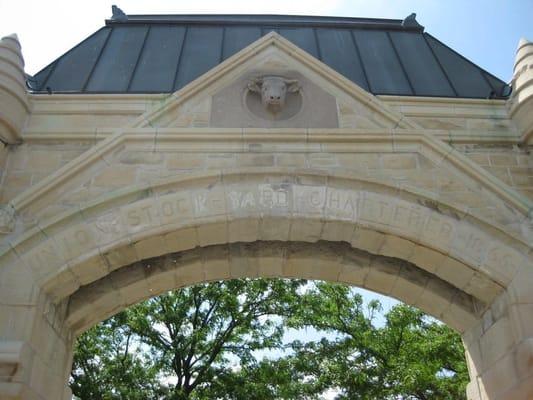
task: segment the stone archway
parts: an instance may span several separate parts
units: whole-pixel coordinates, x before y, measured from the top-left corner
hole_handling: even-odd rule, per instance
[[[72,344],[75,334],[125,306],[165,289],[208,280],[245,276],[281,275],[344,281],[376,290],[416,305],[462,332],[472,381],[468,387],[468,400],[523,400],[533,397],[533,282],[530,166],[531,119],[528,72],[531,43],[521,42],[517,56],[513,97],[509,100],[375,96],[272,31],[173,94],[152,95],[72,94],[39,96],[26,92],[22,57],[16,36],[2,40],[0,73],[8,86],[0,92],[2,103],[10,112],[0,116],[0,135],[9,147],[0,146],[0,166],[8,171],[2,174],[0,229],[0,397],[10,399],[67,400],[66,375],[71,363]],[[265,74],[297,76],[303,91],[314,95],[304,98],[308,110],[328,112],[271,125],[248,114],[239,97],[249,76]]]
[[[378,291],[418,306],[461,332],[466,346],[472,381],[468,388],[470,399],[496,398],[527,398],[533,352],[529,314],[531,297],[528,285],[533,279],[527,245],[495,226],[421,194],[359,179],[352,175],[336,176],[316,172],[285,169],[260,169],[198,174],[169,179],[104,196],[27,233],[12,244],[2,259],[2,278],[13,283],[13,293],[4,294],[28,299],[36,304],[30,311],[12,309],[2,324],[8,324],[13,338],[7,342],[3,365],[13,366],[6,388],[27,398],[38,394],[46,399],[68,398],[68,389],[62,394],[70,365],[72,344],[75,334],[132,303],[174,287],[211,280],[247,276],[286,276],[341,281]]]

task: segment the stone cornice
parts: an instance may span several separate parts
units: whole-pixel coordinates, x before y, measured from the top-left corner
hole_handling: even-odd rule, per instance
[[[412,133],[413,132],[426,134],[432,136],[449,144],[479,144],[492,145],[496,144],[517,145],[522,143],[522,139],[516,131],[499,131],[479,133],[466,130],[450,130],[434,129],[430,130],[414,129],[394,129],[390,130],[378,129],[368,129],[352,129],[348,130],[354,135],[361,134],[373,134],[380,135],[384,132],[393,132],[399,135]],[[30,128],[25,131],[23,138],[26,143],[32,143],[52,141],[86,141],[97,142],[105,139],[114,134],[118,130],[114,128]],[[215,133],[219,131],[224,131],[227,129],[211,128],[157,128],[161,132],[173,130],[177,132],[181,131],[192,132],[197,130],[201,132],[209,129]],[[330,129],[327,134],[341,133],[346,131],[346,129],[340,129],[336,130]],[[313,129],[300,129],[294,128],[292,132],[303,131],[308,131],[313,132]],[[137,128],[150,130],[156,128]],[[236,131],[241,128],[235,128]]]

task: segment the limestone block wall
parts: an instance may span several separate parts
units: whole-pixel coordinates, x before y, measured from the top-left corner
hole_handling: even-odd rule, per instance
[[[29,213],[22,213],[30,227],[35,221],[43,221],[67,210],[75,209],[80,202],[134,185],[142,185],[158,180],[186,174],[217,170],[278,167],[321,171],[332,174],[343,173],[352,174],[358,178],[381,183],[407,190],[411,189],[429,194],[433,198],[452,204],[459,205],[465,211],[485,218],[507,227],[509,231],[521,234],[521,215],[511,210],[496,196],[480,188],[474,179],[461,175],[450,163],[428,158],[413,151],[392,153],[386,144],[380,152],[376,146],[364,152],[324,151],[320,145],[274,151],[265,147],[262,151],[246,152],[231,152],[226,149],[211,151],[199,148],[186,151],[168,147],[155,152],[149,140],[141,147],[138,142],[122,146],[76,178],[76,182],[52,194],[53,200]],[[4,178],[2,198],[5,203],[29,187],[38,183],[92,147],[90,142],[66,141],[62,144],[48,145],[41,143],[33,143],[11,150],[8,159],[8,172]]]
[[[11,146],[6,150],[5,173],[3,174],[0,195],[0,203],[6,203],[31,186],[39,182],[89,149],[94,145],[94,141],[74,141],[61,143],[27,143],[17,146]]]
[[[533,156],[529,147],[513,145],[495,145],[454,145],[454,147],[461,151],[473,161],[480,165],[489,172],[514,189],[522,193],[533,200]]]

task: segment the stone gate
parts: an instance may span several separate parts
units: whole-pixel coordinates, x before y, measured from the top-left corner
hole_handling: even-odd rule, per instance
[[[128,306],[168,290],[206,281],[244,277],[295,277],[342,282],[380,292],[422,309],[462,333],[471,380],[467,390],[469,400],[533,399],[533,272],[532,251],[533,159],[529,154],[533,131],[533,43],[522,40],[518,47],[512,88],[454,52],[427,33],[412,16],[402,21],[319,17],[225,16],[115,16],[99,31],[31,78],[24,75],[20,45],[15,35],[0,41],[0,167],[0,399],[70,399],[67,384],[74,340],[81,332]]]

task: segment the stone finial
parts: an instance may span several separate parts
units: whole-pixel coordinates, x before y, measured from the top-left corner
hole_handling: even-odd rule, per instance
[[[0,233],[6,234],[12,232],[15,226],[15,211],[13,207],[9,203],[4,205],[0,205]]]
[[[530,143],[533,139],[533,42],[521,37],[519,41],[516,54],[512,82],[512,96],[510,99],[510,113],[512,118],[515,122],[522,133],[525,143]]]
[[[9,144],[14,144],[20,142],[22,127],[29,113],[29,105],[25,83],[26,81],[26,76],[24,72],[24,61],[22,56],[20,43],[16,34],[3,37],[0,41],[0,80],[3,83],[0,88],[0,117],[0,140]]]
[[[525,45],[531,44],[533,43],[524,37],[521,37],[518,44],[517,50],[521,48],[521,47]]]
[[[533,58],[533,43],[527,39],[522,37],[519,41],[517,48],[514,67],[514,73],[516,74],[523,66],[531,63],[531,60],[528,61],[527,59]]]
[[[127,21],[128,19],[127,15],[117,6],[116,5],[112,5],[112,20],[121,21]]]
[[[1,39],[3,43],[7,46],[10,46],[18,51],[22,50],[21,49],[20,40],[19,42],[18,36],[16,33],[12,33],[12,34],[5,36]]]
[[[416,19],[416,13],[411,13],[410,15],[405,18],[402,22],[402,27],[419,28],[423,27],[418,23],[418,22]]]

